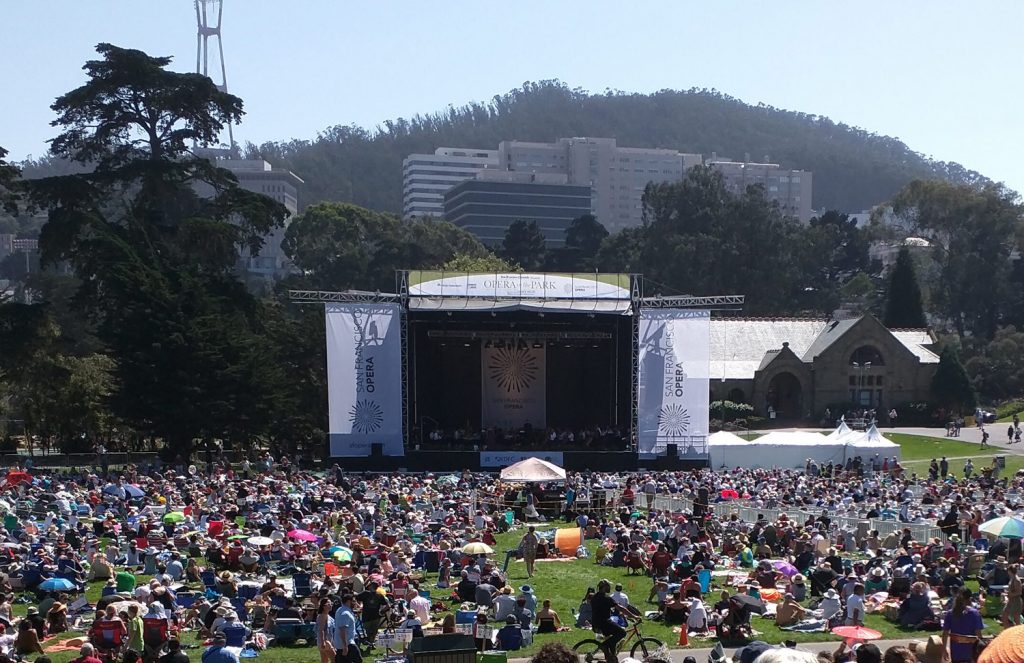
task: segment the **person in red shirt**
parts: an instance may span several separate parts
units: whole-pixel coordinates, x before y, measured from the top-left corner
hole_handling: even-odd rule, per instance
[[[72,660],[71,663],[102,663],[101,659],[95,655],[95,649],[93,645],[89,643],[86,643],[81,646],[80,652],[80,656]]]
[[[669,553],[667,548],[664,544],[660,544],[652,556],[651,561],[652,570],[655,577],[663,577],[668,574],[668,570],[673,561],[673,556]]]

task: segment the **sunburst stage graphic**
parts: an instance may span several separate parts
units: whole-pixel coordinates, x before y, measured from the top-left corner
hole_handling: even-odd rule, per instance
[[[496,384],[507,392],[520,392],[529,388],[537,376],[538,368],[538,357],[525,348],[504,348],[495,350],[490,358],[487,368],[491,378]]]
[[[349,415],[349,420],[353,427],[354,432],[365,434],[376,432],[382,425],[383,421],[383,409],[375,402],[367,400],[359,400],[351,409]]]
[[[665,436],[674,437],[685,435],[689,429],[690,423],[690,416],[688,412],[682,405],[676,404],[671,404],[662,407],[659,412],[658,419],[658,433]]]

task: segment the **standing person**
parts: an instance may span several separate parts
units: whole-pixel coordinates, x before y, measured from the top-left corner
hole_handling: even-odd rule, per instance
[[[334,663],[337,652],[333,644],[334,640],[335,622],[331,614],[331,610],[333,606],[331,600],[326,597],[320,600],[316,625],[316,636],[320,657],[321,663]]]
[[[949,470],[949,464],[947,459],[944,455],[940,461],[939,465],[940,473],[940,477],[944,480],[948,476]]]
[[[351,593],[342,594],[341,600],[342,604],[336,611],[335,618],[334,646],[336,650],[335,663],[361,663],[362,659],[361,653],[356,643],[356,620],[352,609],[353,597]]]
[[[853,594],[849,596],[847,600],[845,625],[850,626],[863,626],[864,622],[864,598],[865,586],[858,581],[854,586],[853,590]]]
[[[892,408],[888,414],[890,426],[892,428],[897,428],[897,423],[898,415],[896,409]]]
[[[143,621],[139,614],[139,605],[137,603],[129,605],[128,612],[129,618],[126,625],[128,632],[128,648],[140,653],[144,652],[143,635]]]
[[[950,663],[971,663],[974,659],[975,647],[980,638],[984,625],[979,611],[971,606],[972,591],[964,587],[956,597],[952,608],[944,617],[942,634],[943,644],[949,647]]]
[[[618,606],[609,594],[611,590],[611,584],[607,579],[603,579],[598,583],[597,591],[591,598],[592,616],[592,630],[605,636],[601,646],[605,652],[605,660],[609,663],[618,663],[617,650],[618,644],[626,637],[626,632],[619,624],[612,620],[612,615],[618,613]]]
[[[1021,624],[1022,609],[1024,609],[1024,600],[1022,600],[1022,593],[1024,593],[1024,588],[1018,574],[1020,567],[1020,563],[1015,563],[1008,566],[1009,577],[1009,581],[1006,592],[1007,602],[1002,614],[1002,622],[1003,628],[1007,628]]]
[[[523,536],[520,542],[520,548],[522,552],[527,571],[528,577],[532,577],[534,572],[534,568],[539,540],[535,532],[535,526],[530,526],[527,533]]]

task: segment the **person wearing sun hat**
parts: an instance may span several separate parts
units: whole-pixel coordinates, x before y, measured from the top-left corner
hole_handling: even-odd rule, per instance
[[[978,658],[978,663],[1019,663],[1024,660],[1024,625],[1009,628],[1004,630],[983,650]]]
[[[799,573],[793,576],[789,590],[789,591],[794,597],[796,601],[801,602],[806,599],[807,593],[806,579],[804,575]]]

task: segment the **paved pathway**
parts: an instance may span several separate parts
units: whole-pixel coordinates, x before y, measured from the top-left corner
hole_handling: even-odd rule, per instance
[[[689,648],[685,649],[671,649],[670,654],[673,663],[682,663],[683,659],[688,656],[694,657],[698,663],[704,663],[708,661],[712,648]],[[798,649],[817,653],[821,651],[834,652],[839,646],[839,641],[808,643],[802,643],[798,645]],[[874,642],[884,654],[886,649],[892,646],[904,646],[912,640],[882,640]],[[509,658],[510,663],[527,663],[531,660],[527,658]],[[736,648],[726,648],[727,660],[731,660]],[[620,654],[620,661],[626,657]],[[768,643],[777,646],[780,643]],[[585,636],[581,632],[581,639]]]

